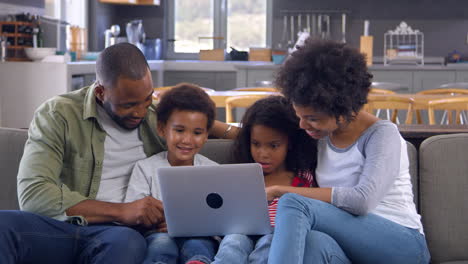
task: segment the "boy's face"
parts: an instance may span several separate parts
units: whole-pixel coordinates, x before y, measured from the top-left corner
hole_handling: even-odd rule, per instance
[[[198,153],[208,138],[208,128],[207,130],[208,119],[206,115],[200,112],[183,110],[179,110],[175,109],[171,114],[166,124],[159,123],[158,128],[159,134],[166,139],[168,150],[168,161],[173,166],[192,166],[193,164],[195,154]]]

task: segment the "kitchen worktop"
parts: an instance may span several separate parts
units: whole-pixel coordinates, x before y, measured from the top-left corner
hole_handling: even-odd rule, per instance
[[[269,69],[273,70],[278,69],[280,65],[276,65],[272,62],[237,61],[210,61],[188,60],[149,60],[148,62],[151,70],[176,71],[211,71],[215,72],[230,71],[236,71],[239,69]],[[411,65],[399,64],[391,65],[375,64],[369,67],[370,70],[386,70],[395,71],[402,70],[454,70],[459,69],[464,70],[468,69],[468,63],[460,63],[458,64],[451,64],[445,65],[437,64],[415,65]],[[93,61],[81,61],[77,62],[71,62],[67,64],[73,74],[84,74],[93,73],[95,62]]]
[[[149,60],[148,63],[152,71],[158,70],[171,71],[215,71],[213,72],[222,71],[235,71],[241,67],[266,67],[275,68],[279,67],[271,62],[261,62],[239,61],[211,61],[189,60]],[[94,70],[95,61],[81,61],[77,62],[73,62],[67,63],[73,75],[74,74],[82,74],[93,73],[95,69]]]

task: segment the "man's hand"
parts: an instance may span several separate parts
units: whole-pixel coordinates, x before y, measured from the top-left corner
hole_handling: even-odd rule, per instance
[[[163,207],[162,202],[158,200],[151,196],[146,197],[133,202],[122,204],[122,209],[121,214],[119,218],[119,222],[126,225],[130,226],[139,225],[143,226],[147,228],[153,228],[162,223],[165,223]]]

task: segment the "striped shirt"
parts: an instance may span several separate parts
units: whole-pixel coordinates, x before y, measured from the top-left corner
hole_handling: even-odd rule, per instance
[[[312,173],[308,172],[299,172],[298,176],[296,176],[292,179],[291,186],[296,187],[313,187],[315,186]],[[275,217],[276,215],[279,198],[275,198],[268,206],[270,221],[271,226],[274,227],[275,225]]]

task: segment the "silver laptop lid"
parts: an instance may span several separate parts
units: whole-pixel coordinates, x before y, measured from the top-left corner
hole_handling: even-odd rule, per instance
[[[259,164],[252,163],[248,164],[237,164],[206,166],[187,166],[158,168],[157,174],[159,178],[166,219],[169,235],[177,237],[209,236],[234,234],[258,235],[271,233],[272,229],[270,225],[263,173]]]

